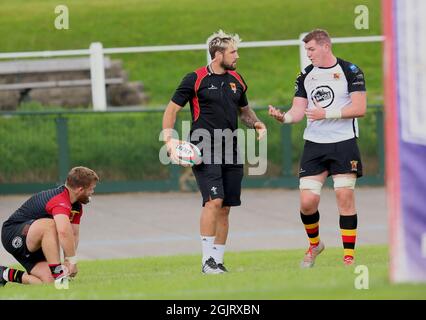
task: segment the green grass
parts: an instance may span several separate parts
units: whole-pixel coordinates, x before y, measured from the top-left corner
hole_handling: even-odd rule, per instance
[[[2,19],[0,34],[11,35],[3,40],[1,52],[75,49],[88,48],[91,42],[100,41],[106,47],[117,47],[204,43],[208,36],[220,28],[240,35],[244,41],[255,41],[295,39],[302,33],[318,27],[327,29],[333,37],[381,35],[380,0],[263,0],[244,0],[222,1],[219,6],[216,1],[198,0],[90,0],[61,1],[69,7],[70,30],[55,30],[54,25],[55,16],[54,9],[58,4],[58,0],[16,0],[11,1],[1,1]],[[248,96],[253,105],[265,105],[269,103],[287,105],[291,102],[294,91],[294,82],[299,69],[299,55],[297,47],[269,48],[240,48],[239,70],[249,85]],[[122,59],[131,80],[142,81],[150,97],[149,105],[165,105],[185,74],[206,63],[206,53],[202,51],[112,55],[113,59]],[[382,50],[380,42],[357,44],[335,44],[334,49],[336,55],[359,65],[365,71],[370,103],[382,102]],[[366,5],[369,10],[369,29],[357,30],[354,26],[355,15],[354,8],[358,5]]]
[[[355,278],[361,274],[354,273],[355,267],[344,267],[341,260],[342,248],[327,248],[319,258],[313,269],[301,270],[298,265],[304,250],[281,250],[226,253],[226,263],[230,270],[228,274],[213,276],[200,274],[200,255],[187,255],[163,257],[151,257],[130,259],[86,261],[79,263],[79,275],[70,285],[69,290],[56,290],[53,285],[29,286],[10,284],[0,290],[0,299],[157,299],[205,299],[209,300],[220,299],[346,299],[426,299],[426,284],[406,284],[390,285],[388,278],[388,248],[384,246],[362,246],[357,249],[357,265],[364,265],[368,267],[369,277],[369,289],[359,290],[354,287]]]

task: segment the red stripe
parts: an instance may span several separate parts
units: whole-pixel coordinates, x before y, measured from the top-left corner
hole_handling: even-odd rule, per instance
[[[356,241],[356,236],[346,236],[342,235],[342,238],[343,242],[348,243],[355,243]]]
[[[194,86],[194,90],[195,94],[192,100],[193,108],[193,117],[194,117],[193,121],[197,121],[198,118],[200,113],[200,108],[197,93],[202,81],[208,74],[208,72],[207,67],[203,67],[198,69],[194,72],[197,74],[197,78]]]
[[[396,37],[394,24],[396,23],[394,15],[395,5],[395,0],[382,0],[383,24],[383,28],[385,37],[384,48],[384,60],[385,64],[384,71],[385,111],[385,148],[386,162],[385,166],[386,178],[385,176],[388,198],[387,196],[389,213],[391,253],[390,258],[390,277],[393,282],[396,276],[396,272],[397,262],[399,258],[398,244],[400,243],[399,232],[401,210],[400,195],[400,169],[399,146],[398,110],[397,101],[397,78],[396,71],[397,73],[396,48]]]
[[[246,91],[246,84],[245,86],[244,82],[238,73],[234,71],[228,71],[229,75],[230,74],[238,80],[243,87],[243,91]]]
[[[318,232],[319,228],[320,227],[315,227],[317,228],[310,229],[306,229],[307,233],[309,234],[313,234]]]
[[[9,269],[9,273],[8,278],[9,276],[9,281],[13,281],[13,269]]]

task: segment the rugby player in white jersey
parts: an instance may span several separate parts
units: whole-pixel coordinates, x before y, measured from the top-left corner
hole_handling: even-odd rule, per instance
[[[340,226],[344,250],[343,261],[345,265],[352,265],[354,261],[354,254],[357,224],[357,214],[355,206],[354,191],[356,179],[362,176],[362,166],[359,149],[357,145],[358,131],[357,118],[365,116],[366,110],[366,91],[364,75],[360,68],[354,64],[333,56],[331,40],[328,34],[325,30],[316,29],[307,34],[303,39],[308,57],[312,63],[303,70],[297,77],[293,102],[289,111],[285,113],[269,105],[269,115],[285,124],[298,123],[306,114],[307,124],[304,133],[305,144],[299,170],[300,186],[300,215],[309,239],[309,247],[301,263],[302,268],[313,267],[316,258],[324,249],[324,245],[319,236],[319,207],[321,189],[327,177],[332,175],[340,219]]]

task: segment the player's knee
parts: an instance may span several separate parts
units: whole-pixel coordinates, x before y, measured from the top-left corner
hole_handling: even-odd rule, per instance
[[[356,182],[356,178],[354,177],[340,176],[342,177],[335,177],[333,178],[334,184],[334,188],[337,192],[340,189],[349,189],[354,190],[355,188]]]
[[[346,188],[338,188],[340,189],[336,189],[336,198],[339,209],[344,212],[350,212],[354,211],[354,195],[353,190]]]
[[[302,191],[309,191],[318,196],[321,194],[321,190],[323,185],[323,183],[319,181],[307,178],[301,178],[300,180],[299,189]]]
[[[312,195],[306,195],[301,197],[300,207],[300,211],[306,214],[314,213],[317,211],[319,202],[318,200],[318,196],[316,195],[310,194]]]
[[[213,209],[218,210],[222,209],[223,199],[217,198],[215,199],[210,199],[210,200],[206,202],[205,207]]]

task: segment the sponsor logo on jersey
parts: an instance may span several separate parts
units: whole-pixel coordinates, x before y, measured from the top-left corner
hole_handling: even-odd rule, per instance
[[[321,107],[326,108],[332,104],[334,100],[334,92],[331,87],[327,86],[319,86],[312,90],[312,91],[310,95],[311,99],[315,99],[321,106]]]
[[[349,67],[351,71],[355,73],[358,72],[359,68],[355,65],[353,64],[352,63]]]

